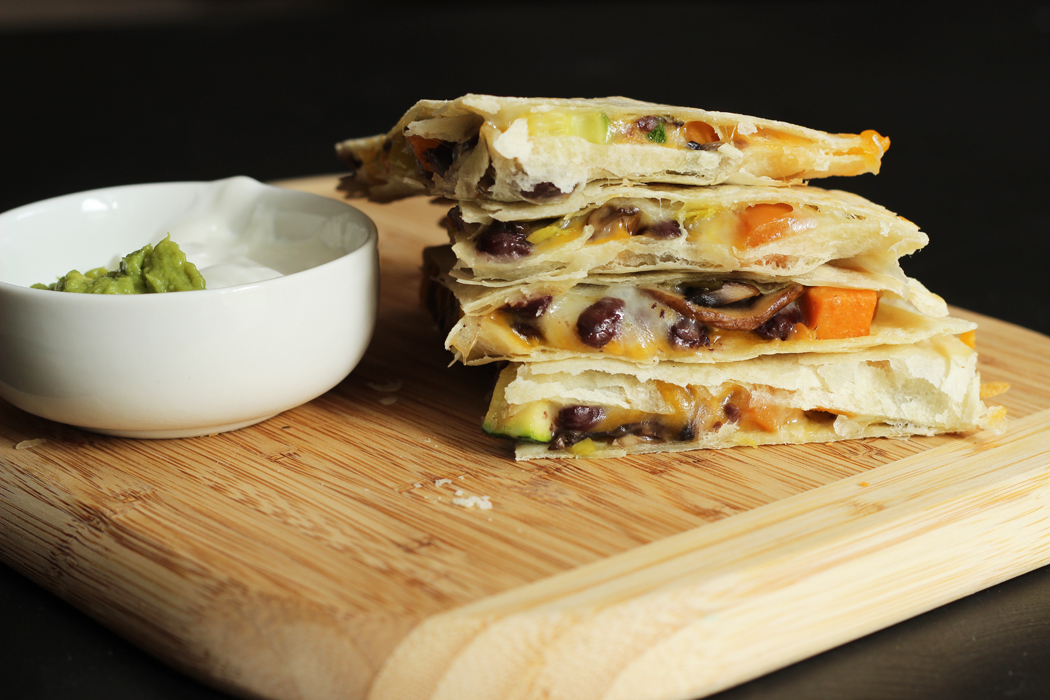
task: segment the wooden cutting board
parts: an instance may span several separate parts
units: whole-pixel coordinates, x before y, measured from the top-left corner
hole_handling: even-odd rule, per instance
[[[453,367],[418,300],[420,248],[445,238],[435,223],[448,207],[416,200],[387,205],[358,204],[376,221],[381,233],[382,295],[377,333],[363,363],[336,389],[306,405],[242,431],[192,439],[141,441],[100,436],[36,418],[0,401],[0,554],[5,562],[171,664],[224,689],[248,696],[287,699],[687,700],[723,689],[1050,562],[1050,338],[976,315],[984,381],[1009,381],[1010,426],[1000,435],[857,441],[822,445],[749,448],[604,460],[513,462],[508,445],[480,433],[490,375],[484,368]],[[335,177],[321,177],[284,184],[334,196]]]

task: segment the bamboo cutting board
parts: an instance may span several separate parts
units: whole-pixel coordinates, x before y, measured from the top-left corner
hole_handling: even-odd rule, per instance
[[[178,668],[236,694],[278,699],[463,700],[688,700],[734,685],[1050,562],[1050,338],[979,316],[983,379],[1013,385],[1000,399],[1013,419],[1001,435],[856,441],[823,445],[744,448],[603,460],[512,462],[508,445],[479,433],[490,375],[484,368],[451,367],[436,332],[417,303],[420,249],[445,237],[435,223],[448,207],[415,200],[389,205],[358,204],[380,227],[383,290],[376,336],[363,362],[338,388],[306,405],[241,431],[193,439],[142,441],[105,437],[45,421],[0,402],[0,552],[5,562]],[[335,177],[285,183],[334,196]]]

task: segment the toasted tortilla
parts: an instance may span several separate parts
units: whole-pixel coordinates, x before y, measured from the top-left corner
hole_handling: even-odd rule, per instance
[[[432,312],[446,333],[445,345],[459,362],[470,365],[499,361],[534,362],[583,357],[619,357],[641,363],[664,361],[707,363],[737,361],[768,354],[848,352],[874,346],[910,344],[939,335],[957,335],[977,328],[971,321],[949,317],[944,302],[910,279],[912,303],[918,300],[923,312],[897,295],[898,287],[879,276],[825,266],[799,278],[779,278],[757,275],[718,276],[660,272],[623,276],[612,275],[592,276],[582,280],[538,281],[511,288],[492,288],[462,284],[447,273],[454,257],[448,245],[425,250],[425,267],[430,286],[426,293]],[[802,329],[783,339],[762,337],[752,331],[704,327],[705,343],[687,347],[675,342],[671,330],[686,317],[671,296],[671,290],[693,287],[714,287],[726,279],[748,283],[775,297],[776,291],[789,285],[850,287],[878,291],[879,301],[868,335],[823,340]],[[577,328],[578,319],[589,305],[606,298],[622,301],[622,316],[614,339],[596,348],[581,341]],[[543,309],[524,316],[513,308],[526,308],[530,302],[542,304]]]
[[[558,201],[572,210],[587,183],[604,180],[709,185],[721,183],[781,185],[799,183],[811,178],[877,173],[890,140],[871,130],[856,134],[831,134],[782,122],[739,115],[649,103],[621,97],[593,99],[547,99],[467,95],[451,101],[422,100],[412,107],[387,134],[347,140],[337,145],[337,156],[351,169],[341,187],[350,195],[385,201],[421,194],[464,200],[546,203]]]
[[[508,365],[501,374],[485,424],[488,431],[497,434],[505,430],[531,436],[550,430],[556,437],[550,443],[519,441],[516,452],[517,459],[584,456],[601,457],[640,453],[767,444],[819,442],[866,437],[929,435],[993,427],[1004,418],[1002,408],[987,408],[981,401],[975,351],[953,336],[939,336],[910,345],[874,347],[848,353],[765,356],[744,361],[697,365],[665,362],[644,366],[612,359],[583,359]],[[569,439],[562,449],[556,449],[560,411],[570,406],[632,416],[637,422],[617,436],[595,436],[580,448]],[[681,432],[689,439],[653,439],[661,422],[677,425],[683,420],[682,410],[694,411],[690,420],[699,427]],[[685,395],[708,397],[706,407],[667,399]],[[785,420],[769,422],[770,408],[775,406]],[[758,407],[761,421],[749,420],[749,407]],[[531,425],[522,431],[521,416],[530,416]],[[736,401],[733,412],[724,405]],[[583,431],[575,439],[588,437]]]
[[[683,270],[782,276],[802,275],[829,263],[845,268],[856,268],[907,284],[898,260],[924,247],[929,239],[915,224],[857,195],[806,186],[784,187],[752,187],[725,185],[701,188],[669,186],[617,186],[592,188],[584,207],[557,218],[513,219],[507,225],[484,215],[476,203],[461,203],[449,215],[450,234],[457,260],[450,274],[466,284],[502,286],[544,279],[579,279],[592,274],[621,274],[658,270]],[[649,234],[645,229],[609,236],[599,223],[605,213],[618,210],[638,211],[636,221],[674,223],[679,233],[671,237]],[[483,251],[486,231],[513,226],[528,228],[526,241],[508,255]],[[766,228],[746,228],[746,216],[761,207],[791,209],[765,237],[747,237]]]

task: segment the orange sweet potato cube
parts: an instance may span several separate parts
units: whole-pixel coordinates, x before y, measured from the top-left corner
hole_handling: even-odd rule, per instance
[[[813,330],[818,339],[837,339],[866,336],[870,333],[870,328],[878,302],[877,292],[873,290],[830,287],[809,287],[801,299],[801,307],[806,319],[805,324]]]

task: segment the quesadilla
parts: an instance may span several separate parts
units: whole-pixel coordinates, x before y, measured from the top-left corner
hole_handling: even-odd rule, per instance
[[[500,375],[482,429],[488,434],[515,440],[517,459],[552,457],[608,457],[628,454],[767,444],[820,442],[865,437],[924,435],[969,431],[994,424],[1002,418],[1002,408],[989,409],[981,402],[975,350],[955,336],[940,336],[908,345],[875,347],[847,353],[764,356],[750,360],[703,365],[662,362],[645,366],[613,359],[576,359],[508,365]]]
[[[425,250],[422,297],[445,334],[445,347],[463,364],[504,363],[482,428],[489,434],[517,441],[517,458],[617,456],[638,453],[968,431],[996,424],[1004,414],[981,403],[972,322],[950,317],[944,300],[904,273],[899,260],[927,245],[928,237],[909,221],[854,194],[809,187],[810,178],[877,173],[890,140],[873,131],[833,134],[773,120],[609,97],[596,99],[531,99],[470,94],[451,101],[420,100],[385,134],[343,141],[335,149],[349,171],[339,186],[347,195],[385,202],[418,194],[455,200],[444,221],[450,243]]]
[[[532,280],[582,278],[589,274],[619,274],[653,270],[682,270],[749,273],[784,276],[804,274],[828,262],[844,268],[859,268],[907,285],[897,260],[924,247],[929,238],[912,223],[856,195],[810,187],[747,187],[727,185],[703,187],[618,186],[595,191],[583,208],[559,217],[503,220],[482,216],[470,202],[453,206],[445,220],[457,261],[450,274],[467,284],[500,286]]]
[[[803,182],[809,178],[877,173],[890,140],[871,130],[856,134],[832,134],[777,121],[732,114],[642,102],[621,97],[594,99],[542,99],[468,95],[449,101],[422,100],[412,107],[387,134],[348,140],[337,145],[337,154],[350,170],[340,187],[351,196],[365,196],[381,202],[421,194],[464,200],[543,203],[558,201],[572,209],[588,182],[603,181],[658,182],[701,186],[722,183],[783,185]]]
[[[617,357],[641,363],[664,361],[707,363],[733,361],[774,353],[845,352],[882,344],[908,344],[937,335],[966,333],[976,327],[971,321],[947,317],[946,305],[915,281],[910,279],[911,299],[922,299],[923,314],[890,290],[879,286],[880,277],[823,266],[805,276],[795,278],[672,272],[593,276],[581,280],[531,282],[507,289],[463,285],[447,273],[455,257],[449,245],[425,250],[426,304],[446,335],[445,344],[459,362],[470,365],[497,361],[532,362],[581,357]]]

